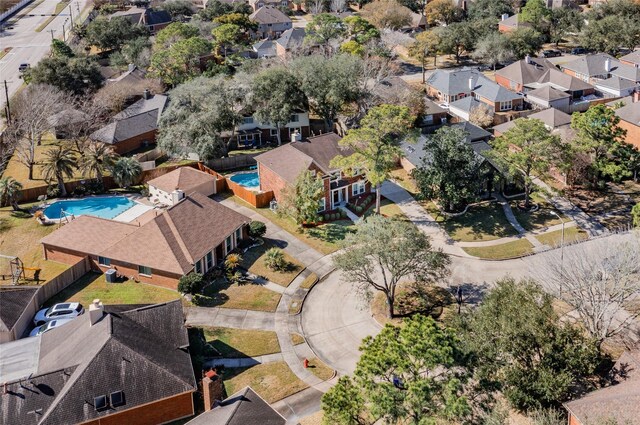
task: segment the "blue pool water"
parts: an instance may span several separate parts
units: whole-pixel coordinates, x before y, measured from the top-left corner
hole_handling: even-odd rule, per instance
[[[244,173],[232,175],[229,179],[232,181],[246,187],[253,188],[259,187],[259,177],[257,172],[252,172],[248,173]]]
[[[48,206],[44,211],[45,216],[50,219],[59,219],[61,216],[61,211],[64,210],[65,215],[72,215],[76,216],[89,215],[104,218],[111,219],[134,206],[136,203],[125,197],[119,196],[112,196],[108,197],[102,197],[88,198],[77,200],[67,200],[57,201]]]

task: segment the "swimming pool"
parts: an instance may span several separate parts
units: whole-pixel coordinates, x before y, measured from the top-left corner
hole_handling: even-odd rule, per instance
[[[247,173],[241,173],[230,176],[230,180],[241,185],[245,187],[251,188],[255,188],[259,187],[259,176],[257,172],[251,172]]]
[[[60,219],[63,211],[65,215],[75,215],[73,216],[89,215],[103,218],[112,219],[137,204],[124,196],[108,196],[106,197],[92,197],[76,200],[68,200],[56,201],[45,208],[44,213],[47,218],[52,219]]]

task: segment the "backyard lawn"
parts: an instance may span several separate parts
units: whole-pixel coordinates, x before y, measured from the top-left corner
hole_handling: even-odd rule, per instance
[[[276,333],[271,331],[251,330],[247,330],[217,327],[203,327],[205,337],[208,343],[225,358],[252,357],[281,352]]]
[[[56,303],[68,301],[79,302],[86,307],[95,299],[100,299],[105,305],[110,304],[152,304],[170,301],[180,298],[179,292],[143,283],[137,283],[131,280],[125,281],[121,283],[107,283],[104,274],[90,272],[85,275],[53,297],[47,301],[46,305],[52,305]]]
[[[251,386],[253,390],[257,393],[269,403],[273,403],[307,388],[306,384],[296,377],[285,362],[274,362],[272,363],[262,364],[247,368],[227,368],[224,370],[223,377],[226,393],[230,395],[247,386]]]
[[[484,259],[496,260],[513,258],[522,256],[533,252],[533,246],[527,239],[523,238],[518,240],[494,246],[480,247],[463,247],[463,250],[470,255]]]
[[[535,236],[539,241],[545,245],[553,247],[557,247],[561,245],[562,241],[562,229],[550,232]],[[577,227],[574,226],[570,227],[565,227],[565,244],[568,244],[587,239],[589,235],[584,231]]]
[[[517,231],[511,226],[507,219],[501,206],[495,202],[491,202],[469,207],[466,213],[461,216],[445,219],[439,212],[433,203],[422,204],[436,220],[441,224],[452,239],[459,242],[466,242],[487,241],[518,235]]]
[[[285,260],[288,266],[284,271],[276,271],[272,270],[265,265],[266,251],[276,246],[271,240],[264,238],[265,243],[246,252],[242,256],[243,260],[241,265],[255,275],[261,276],[272,282],[282,286],[287,287],[304,268],[303,264],[285,252],[283,252]]]
[[[276,310],[281,294],[274,292],[259,285],[250,283],[236,284],[231,284],[225,281],[219,279],[204,289],[204,294],[198,296],[196,304],[200,306],[229,308],[236,309],[242,309],[272,312]]]

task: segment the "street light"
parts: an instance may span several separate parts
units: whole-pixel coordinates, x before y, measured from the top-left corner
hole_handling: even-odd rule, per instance
[[[552,210],[551,213],[560,219],[562,226],[561,248],[561,267],[563,264],[563,260],[564,254],[563,256],[564,251],[565,233],[565,222],[561,216],[556,212]]]

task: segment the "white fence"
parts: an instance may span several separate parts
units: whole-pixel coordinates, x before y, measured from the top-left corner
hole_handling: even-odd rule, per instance
[[[34,0],[23,0],[13,6],[6,11],[1,14],[0,15],[0,23],[4,21],[12,16],[18,11],[28,4],[32,2]]]

